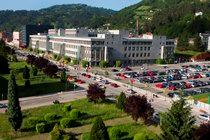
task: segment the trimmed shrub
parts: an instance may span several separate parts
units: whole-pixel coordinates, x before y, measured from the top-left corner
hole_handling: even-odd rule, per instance
[[[36,125],[36,131],[39,133],[45,133],[46,132],[46,128],[47,128],[45,123],[39,123],[37,124]]]
[[[37,76],[38,72],[38,69],[36,67],[32,67],[31,72],[31,73],[33,76]]]
[[[45,121],[49,121],[48,122],[57,120],[61,118],[61,116],[57,114],[53,113],[49,113],[44,116]]]
[[[50,139],[53,140],[61,140],[62,138],[63,133],[64,135],[64,131],[60,129],[58,124],[56,124],[53,129],[50,133]]]
[[[61,139],[66,140],[72,140],[72,136],[70,135],[64,134],[66,135],[61,136],[64,137]]]
[[[81,140],[90,140],[90,133],[83,133],[81,136]]]
[[[132,140],[157,140],[158,138],[154,133],[148,132],[143,132],[135,134],[134,139]]]
[[[121,92],[121,93],[117,100],[116,107],[119,109],[124,110],[125,108],[126,97],[125,93]]]
[[[70,104],[67,104],[63,106],[62,110],[63,112],[67,112],[71,111],[72,108]]]
[[[63,118],[62,120],[61,118],[60,124],[62,128],[69,128],[75,126],[75,120],[74,120],[70,118]]]
[[[120,129],[116,128],[111,128],[110,133],[110,138],[113,140],[119,140],[120,138],[122,133]]]
[[[78,109],[73,109],[72,111],[71,109],[70,116],[71,118],[76,120],[77,119],[81,117],[81,115],[80,111],[76,110]]]
[[[36,125],[39,123],[45,122],[43,120],[37,117],[31,117],[25,122],[24,126],[29,129],[35,129]]]

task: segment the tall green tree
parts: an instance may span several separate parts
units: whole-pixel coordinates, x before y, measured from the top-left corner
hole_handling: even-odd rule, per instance
[[[66,81],[67,83],[67,78],[66,71],[64,69],[61,73],[61,77],[60,78],[61,82],[65,83]]]
[[[121,93],[117,100],[116,107],[122,110],[126,109],[125,108],[126,97],[125,93],[121,92]]]
[[[29,87],[30,85],[30,79],[29,81],[30,77],[30,70],[26,65],[25,68],[23,70],[23,78],[25,81],[25,87]]]
[[[11,72],[9,77],[8,88],[8,119],[13,129],[16,131],[20,128],[22,123],[22,119],[23,119],[20,105],[18,95],[16,80],[14,75],[12,71]]]
[[[205,49],[203,45],[202,46],[202,41],[200,37],[198,36],[196,36],[194,40],[193,50],[192,48],[192,50],[196,51],[200,51],[201,52],[205,51]]]
[[[109,136],[107,130],[107,129],[101,117],[97,117],[95,120],[93,125],[91,129],[90,136],[90,140],[109,140]]]
[[[190,106],[188,106],[186,102],[182,97],[181,99],[173,103],[170,109],[166,112],[161,114],[160,117],[160,127],[162,131],[162,133],[161,135],[163,140],[192,140],[193,138],[192,136],[194,131],[195,117],[191,115],[191,110]]]

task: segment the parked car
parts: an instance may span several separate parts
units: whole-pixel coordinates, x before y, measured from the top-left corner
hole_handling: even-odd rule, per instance
[[[0,102],[0,108],[7,108],[7,105],[5,104],[1,104]]]
[[[210,115],[206,114],[201,114],[200,113],[199,118],[205,121],[210,121]]]
[[[127,89],[125,92],[125,93],[130,94],[135,94],[137,92],[132,89]]]
[[[109,84],[113,87],[118,88],[119,86],[119,85],[115,83],[113,83]]]

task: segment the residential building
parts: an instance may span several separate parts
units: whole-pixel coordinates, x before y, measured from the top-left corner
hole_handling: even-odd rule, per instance
[[[20,32],[20,46],[23,47],[28,47],[29,45],[30,35],[34,35],[40,33],[45,33],[47,34],[49,29],[52,29],[53,27],[54,26],[46,25],[42,25],[38,24],[40,25],[26,25],[22,26],[22,28]]]
[[[168,39],[164,36],[153,36],[153,34],[149,33],[138,36],[131,35],[128,31],[124,30],[116,30],[96,31],[85,29],[65,29],[64,34],[62,30],[56,30],[50,29],[47,36],[46,34],[32,35],[30,36],[33,49],[37,49],[50,52],[61,55],[66,56],[80,60],[85,60],[89,61],[92,65],[97,64],[102,60],[109,61],[109,63],[114,64],[116,60],[121,60],[124,65],[139,65],[145,63],[154,63],[156,59],[160,58],[165,59],[172,58],[174,54],[175,40],[173,39]]]
[[[20,33],[18,32],[13,32],[13,39],[12,43],[13,43],[15,47],[19,47],[20,43],[20,39],[19,41],[20,37]]]

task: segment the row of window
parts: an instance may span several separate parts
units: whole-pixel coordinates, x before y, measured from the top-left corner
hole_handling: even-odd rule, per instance
[[[152,45],[152,42],[150,41],[123,41],[123,45]]]
[[[124,55],[125,59],[127,57],[134,57],[132,58],[137,57],[150,57],[150,53],[128,53],[130,54],[125,53]]]
[[[126,47],[125,46],[124,51],[132,51],[130,50],[135,51],[140,51],[138,50],[143,51],[144,48],[144,51],[150,51],[150,47],[142,47],[136,46],[138,47]]]

